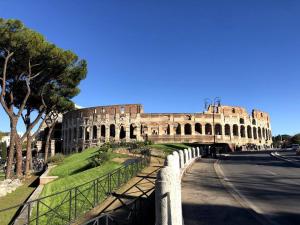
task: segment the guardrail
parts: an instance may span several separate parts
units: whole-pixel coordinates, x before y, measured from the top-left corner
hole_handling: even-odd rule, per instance
[[[54,224],[52,225],[68,224],[76,219],[103,201],[122,185],[124,184],[133,177],[150,163],[150,155],[146,155],[105,175],[75,187],[27,202],[23,204],[0,210],[0,218],[4,218],[4,214],[10,211],[14,212],[20,210],[18,220],[10,222],[9,224],[24,225],[37,224]]]

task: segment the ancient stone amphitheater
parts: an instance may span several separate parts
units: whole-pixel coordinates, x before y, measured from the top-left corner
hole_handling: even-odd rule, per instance
[[[100,145],[105,142],[119,142],[150,141],[157,143],[197,143],[205,145],[211,145],[212,143],[223,144],[228,144],[231,149],[240,148],[251,148],[260,149],[272,146],[272,140],[270,118],[268,114],[257,110],[253,110],[250,116],[243,107],[228,106],[222,105],[214,106],[210,105],[204,112],[198,113],[144,113],[143,106],[139,104],[126,104],[124,105],[118,105],[102,106],[80,109],[75,110],[64,114],[62,123],[63,153],[69,153],[75,151],[80,151],[88,147]]]

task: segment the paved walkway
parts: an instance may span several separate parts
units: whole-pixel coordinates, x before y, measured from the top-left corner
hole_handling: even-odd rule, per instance
[[[183,209],[184,225],[238,225],[259,224],[259,222],[229,194],[220,181],[216,173],[213,165],[214,161],[213,159],[202,159],[195,162],[188,170],[182,180],[182,205]]]

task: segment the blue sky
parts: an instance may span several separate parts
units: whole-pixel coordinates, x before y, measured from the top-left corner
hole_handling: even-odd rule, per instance
[[[143,0],[130,1],[118,0],[101,1],[95,0],[66,0],[36,1],[0,0],[0,16],[6,18],[16,18],[21,20],[29,27],[45,35],[48,40],[63,48],[71,50],[88,61],[88,77],[80,86],[82,91],[74,100],[78,105],[87,106],[127,103],[142,103],[146,112],[202,112],[205,98],[221,97],[223,104],[244,106],[250,114],[252,108],[256,108],[270,113],[272,122],[273,134],[284,133],[294,134],[300,131],[300,90],[300,1],[258,0],[245,1],[215,0],[189,0],[175,1],[153,0],[149,1]],[[0,113],[0,130],[9,130],[8,119],[1,108]]]

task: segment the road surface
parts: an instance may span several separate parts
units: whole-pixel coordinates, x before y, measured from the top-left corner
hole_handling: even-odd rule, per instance
[[[219,160],[217,165],[213,160],[206,159],[196,162],[183,179],[182,184],[182,191],[183,213],[185,225],[202,224],[269,224],[292,225],[300,224],[300,166],[293,165],[288,162],[275,158],[266,153],[259,154],[255,153],[249,154],[242,153],[224,157]],[[219,178],[221,170],[221,181]]]

